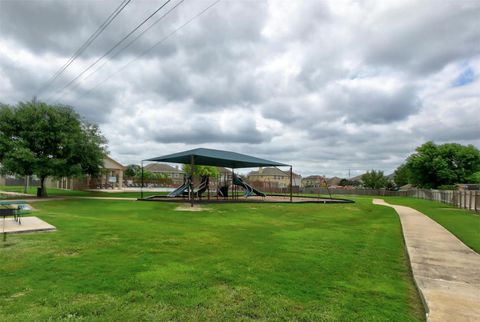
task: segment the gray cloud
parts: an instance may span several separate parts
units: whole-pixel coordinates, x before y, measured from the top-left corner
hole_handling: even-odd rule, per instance
[[[346,122],[353,123],[381,124],[404,120],[410,115],[419,111],[420,107],[420,102],[413,87],[403,87],[394,91],[390,91],[361,87],[356,87],[350,88],[342,86],[334,89],[328,94],[327,99],[328,108],[333,109],[344,115]]]
[[[480,55],[480,47],[478,43],[480,28],[478,20],[480,13],[480,3],[475,1],[461,3],[451,2],[434,3],[428,2],[413,2],[385,11],[366,31],[365,39],[366,61],[370,64],[387,66],[416,73],[431,73],[441,69],[450,62],[461,59],[467,59],[473,55]]]
[[[135,0],[101,36],[40,99],[72,105],[84,117],[99,124],[110,142],[111,154],[124,163],[137,162],[143,158],[200,146],[232,150],[292,164],[302,174],[346,175],[349,168],[355,173],[370,169],[382,169],[389,173],[419,145],[428,139],[442,142],[453,141],[480,145],[480,135],[478,127],[480,80],[476,78],[466,86],[452,88],[451,84],[467,66],[477,75],[480,70],[479,25],[480,5],[476,2],[455,3],[415,2],[398,3],[315,1],[223,1],[143,57],[138,56],[209,4],[205,1],[187,1],[120,55],[108,60],[103,68],[76,86],[60,93],[62,87],[155,9],[162,2]],[[0,1],[0,101],[9,104],[30,99],[36,92],[113,10],[119,1]],[[137,59],[98,87],[98,83],[133,59]]]
[[[255,121],[250,118],[236,119],[232,119],[227,122],[231,123],[226,126],[214,117],[210,116],[196,116],[195,119],[185,117],[184,123],[172,128],[170,124],[155,124],[154,126],[145,124],[146,130],[150,139],[156,142],[165,144],[174,143],[200,144],[205,143],[243,143],[252,144],[267,143],[271,138],[271,134],[259,131],[256,127]]]

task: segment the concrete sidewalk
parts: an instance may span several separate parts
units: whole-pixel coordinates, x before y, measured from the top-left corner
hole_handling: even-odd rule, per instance
[[[4,219],[0,222],[1,233],[25,233],[47,231],[51,231],[56,230],[56,227],[36,217],[32,216],[25,217],[20,217],[21,224],[12,218]]]
[[[410,260],[415,281],[421,293],[428,311],[428,321],[456,322],[465,321],[480,321],[480,255],[473,251],[447,230],[430,218],[414,209],[403,206],[390,205],[381,199],[374,199],[373,203],[377,205],[389,206],[395,209],[400,218],[406,246]]]

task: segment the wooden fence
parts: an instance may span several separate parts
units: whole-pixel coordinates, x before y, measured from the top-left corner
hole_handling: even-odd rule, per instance
[[[444,203],[449,204],[456,207],[475,211],[480,213],[480,192],[470,190],[460,191],[436,190],[416,189],[411,191],[413,197],[430,200],[438,201]]]
[[[382,189],[377,190],[373,189],[342,189],[310,188],[304,188],[302,192],[305,193],[323,194],[342,195],[358,195],[381,196],[388,196],[411,197],[442,202],[459,208],[468,209],[473,211],[480,212],[480,191],[469,190],[463,191],[441,190],[418,189],[414,189],[406,191],[390,191]]]

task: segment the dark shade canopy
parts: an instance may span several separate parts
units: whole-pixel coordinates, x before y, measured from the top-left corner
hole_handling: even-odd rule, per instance
[[[192,155],[194,158],[194,164],[199,165],[216,166],[232,168],[244,168],[268,166],[289,166],[289,165],[273,161],[258,158],[238,153],[227,151],[202,148],[195,149],[145,160],[143,161],[151,161],[175,163],[190,164]]]

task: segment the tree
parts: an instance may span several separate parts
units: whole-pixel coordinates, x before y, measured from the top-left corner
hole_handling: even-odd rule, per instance
[[[386,187],[388,180],[384,175],[383,171],[379,171],[371,170],[372,171],[368,171],[363,175],[362,176],[362,180],[365,187],[373,189],[380,189]]]
[[[394,181],[397,186],[403,186],[409,183],[409,170],[406,164],[401,164],[394,172]]]
[[[467,178],[468,182],[467,180],[468,183],[480,184],[480,171],[479,171],[475,173],[474,173]]]
[[[340,180],[339,185],[340,186],[346,187],[347,186],[356,186],[360,185],[360,182],[353,180],[349,180],[344,178]]]
[[[85,174],[94,176],[100,174],[103,164],[106,140],[101,134],[98,126],[82,120],[76,112],[70,107],[59,105],[50,105],[40,102],[31,101],[26,103],[20,102],[16,106],[0,105],[0,160],[4,171],[24,176],[29,175],[35,175],[40,178],[40,188],[38,192],[38,196],[46,196],[45,180],[48,176],[61,177],[79,176]]]
[[[417,186],[425,188],[436,188],[442,185],[450,185],[468,182],[468,177],[480,170],[480,151],[472,145],[465,146],[454,143],[450,143],[437,145],[432,142],[427,142],[416,149],[416,152],[407,158],[406,165],[408,168],[410,181]]]
[[[154,179],[156,178],[155,173],[152,172],[147,170],[144,170],[143,173],[143,177],[145,180],[149,180]],[[140,172],[138,172],[137,175],[138,178],[140,178],[142,177],[142,173]]]
[[[215,178],[219,177],[219,171],[217,167],[212,166],[208,166],[194,165],[194,169],[193,174],[196,175],[201,175],[199,176],[207,175],[213,178]],[[185,173],[190,174],[191,170],[191,165],[189,164],[183,164],[182,169]]]
[[[124,173],[125,176],[131,178],[137,176],[141,171],[141,166],[136,164],[128,164]]]

